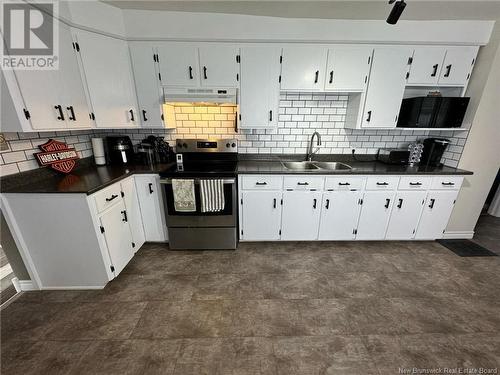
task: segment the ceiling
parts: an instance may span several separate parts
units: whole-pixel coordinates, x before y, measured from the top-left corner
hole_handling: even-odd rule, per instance
[[[372,0],[358,1],[354,0],[306,1],[290,1],[286,0],[270,1],[259,0],[255,1],[183,1],[147,0],[143,1],[127,0],[107,0],[103,2],[124,9],[155,10],[236,14],[298,18],[349,19],[385,19],[391,7],[386,0]],[[407,0],[407,6],[401,18],[403,20],[434,20],[438,19],[495,20],[500,20],[500,0],[480,1],[468,1],[446,0],[435,1],[429,0]]]

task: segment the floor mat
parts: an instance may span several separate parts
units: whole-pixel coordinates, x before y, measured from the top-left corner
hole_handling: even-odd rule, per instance
[[[498,255],[479,245],[469,240],[455,239],[457,240],[438,240],[437,242],[444,246],[453,252],[457,255],[463,257],[477,257],[494,256],[498,256]]]

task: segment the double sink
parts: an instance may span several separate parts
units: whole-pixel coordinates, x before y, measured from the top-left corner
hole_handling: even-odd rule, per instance
[[[339,171],[351,170],[353,168],[346,164],[338,162],[331,162],[309,161],[281,161],[282,165],[287,169],[297,171],[314,171],[318,170]]]

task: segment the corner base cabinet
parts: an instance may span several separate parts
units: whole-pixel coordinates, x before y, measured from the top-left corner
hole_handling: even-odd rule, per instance
[[[459,176],[427,176],[423,175],[407,176],[382,175],[377,176],[335,175],[269,175],[250,174],[239,176],[240,213],[239,211],[240,241],[249,241],[356,240],[432,240],[442,238],[453,209],[463,178]]]

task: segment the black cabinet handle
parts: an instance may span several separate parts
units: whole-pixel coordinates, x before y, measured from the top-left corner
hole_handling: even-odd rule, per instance
[[[57,110],[58,110],[59,116],[58,115],[57,119],[60,120],[64,121],[65,120],[61,105],[57,105],[53,107]]]
[[[193,77],[193,70],[192,66],[190,66],[188,67],[189,73],[189,79],[191,79],[192,81]]]
[[[114,194],[109,198],[104,199],[108,202],[109,202],[113,200],[119,196]]]
[[[401,208],[403,203],[403,199],[399,199],[399,204],[398,202],[397,208]]]
[[[328,209],[329,209],[330,200],[328,199],[326,199],[326,203],[325,208]]]
[[[439,65],[438,64],[434,64],[436,65],[433,65],[433,71],[431,75],[431,77],[435,77],[437,74],[437,70]]]
[[[270,109],[269,114],[269,121],[272,121],[273,119],[272,109],[271,111]]]
[[[123,213],[123,217],[122,221],[124,222],[127,222],[128,221],[127,214],[126,210],[121,211],[122,215]]]
[[[318,83],[319,75],[319,70],[315,72],[315,78],[314,83]]]
[[[276,198],[274,198],[273,201],[273,208],[276,208],[277,202]]]
[[[452,64],[448,65],[446,67],[446,74],[445,72],[444,77],[449,77],[451,71],[452,65]]]
[[[445,186],[452,186],[455,184],[452,182],[442,182],[442,185]]]
[[[154,194],[152,193],[154,192],[152,188],[153,184],[151,183],[148,184],[149,192],[150,194]]]
[[[330,76],[329,83],[332,84],[333,82],[333,71],[330,72]]]
[[[130,118],[133,123],[135,121],[134,114],[133,110],[131,109],[129,110],[130,116]]]
[[[148,121],[147,117],[146,116],[147,111],[146,110],[142,110],[143,117],[144,121]]]
[[[205,81],[207,78],[207,68],[205,65],[203,68],[204,76]]]
[[[386,209],[389,208],[390,202],[391,200],[390,199],[386,199],[386,204],[384,206]]]
[[[69,120],[76,121],[76,117],[75,115],[73,106],[69,106],[68,108],[67,106],[67,110],[70,111],[70,115],[71,114],[68,118]]]
[[[368,116],[366,120],[366,122],[370,122],[371,121],[372,111],[369,111],[367,112]]]
[[[416,183],[410,182],[409,185],[414,186],[421,186],[422,184],[423,183],[417,182]]]
[[[316,209],[317,205],[317,199],[313,199],[313,209]]]
[[[433,208],[435,203],[435,199],[430,199],[430,203],[428,207],[432,209]]]
[[[257,182],[254,184],[261,186],[267,185],[267,182]]]
[[[376,184],[379,186],[386,186],[389,184],[386,182],[377,182]]]
[[[349,186],[350,184],[351,183],[345,182],[346,183],[339,182],[338,185],[341,186]]]
[[[297,182],[297,185],[304,186],[310,185],[307,183],[309,182]]]

